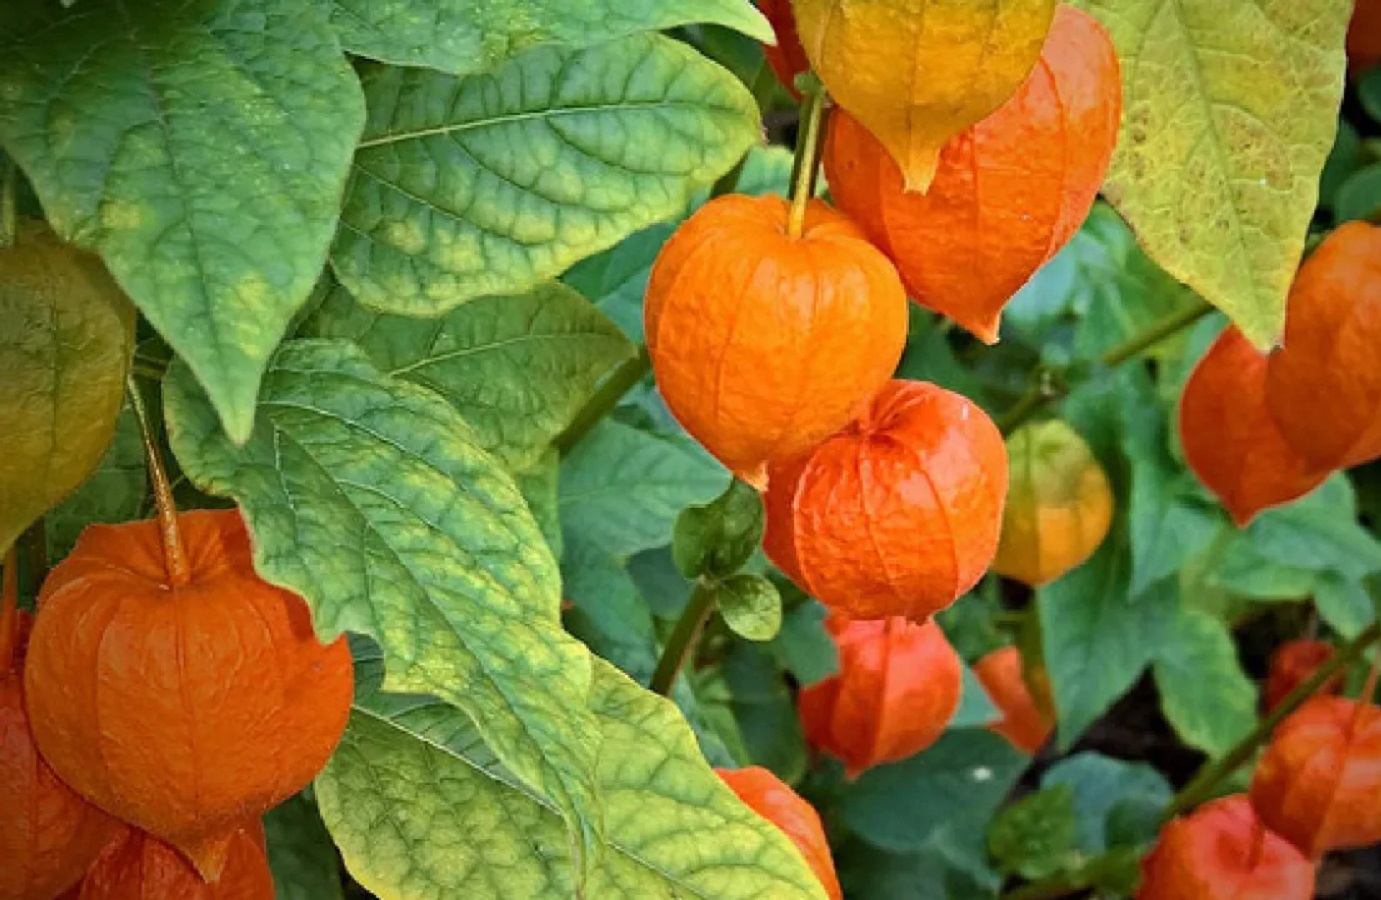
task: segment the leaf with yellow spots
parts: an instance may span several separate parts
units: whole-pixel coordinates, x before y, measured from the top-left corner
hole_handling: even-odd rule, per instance
[[[1036,63],[1053,18],[1056,0],[793,0],[800,39],[813,68],[836,101],[865,126],[883,144],[902,170],[907,190],[926,192],[934,176],[942,148],[950,139],[993,112],[1013,95]]]
[[[315,783],[322,814],[354,878],[377,895],[402,900],[459,896],[471,900],[565,900],[578,895],[568,844],[557,817],[546,803],[521,785],[491,754],[468,719],[451,707],[430,698],[377,692],[377,652],[358,647],[359,699],[340,749]],[[651,900],[694,897],[721,900],[825,900],[824,891],[786,835],[741,803],[707,765],[688,725],[672,702],[644,690],[603,660],[595,660],[590,700],[603,738],[596,779],[607,810],[607,834],[582,895],[601,900]]]
[[[1265,350],[1282,335],[1287,294],[1302,253],[1308,226],[1315,208],[1320,174],[1333,142],[1344,83],[1344,41],[1352,0],[1077,0],[1109,29],[1121,58],[1124,86],[1124,125],[1104,192],[1132,227],[1145,251],[1163,268],[1227,314],[1255,345]]]

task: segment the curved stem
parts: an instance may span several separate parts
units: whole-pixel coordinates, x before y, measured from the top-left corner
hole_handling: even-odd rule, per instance
[[[0,672],[11,671],[17,663],[17,643],[18,621],[17,607],[18,591],[18,555],[15,547],[11,546],[5,555],[3,563],[3,573],[0,573]]]
[[[791,201],[787,232],[792,238],[799,238],[803,232],[808,205],[814,195],[819,166],[819,157],[824,135],[824,115],[827,98],[827,93],[822,83],[816,81],[807,92],[803,100],[800,129],[795,150],[795,163],[793,168]]]
[[[1161,319],[1126,341],[1111,348],[1100,356],[1099,363],[1102,367],[1112,368],[1141,355],[1156,345],[1189,327],[1213,311],[1214,307],[1198,298],[1195,304]],[[1014,406],[998,418],[999,427],[1004,434],[1009,434],[1028,422],[1049,405],[1068,395],[1070,388],[1067,384],[1046,382],[1045,375],[1037,375],[1037,381]]]
[[[653,692],[665,696],[669,694],[679,673],[691,654],[701,631],[713,611],[717,592],[714,585],[702,578],[698,580],[660,656],[649,687]]]
[[[636,357],[626,361],[609,375],[578,413],[567,428],[555,439],[555,446],[562,455],[566,454],[591,430],[616,407],[623,397],[651,371],[650,357],[646,346],[641,346]]]
[[[127,376],[127,391],[140,428],[165,558],[165,565],[170,584],[174,587],[185,586],[190,580],[190,570],[180,532],[174,500],[152,425],[139,387],[132,374]]]

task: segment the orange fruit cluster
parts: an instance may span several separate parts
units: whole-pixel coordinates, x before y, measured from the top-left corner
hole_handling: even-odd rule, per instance
[[[1290,292],[1283,347],[1268,355],[1258,352],[1233,326],[1226,329],[1195,368],[1184,389],[1179,416],[1179,429],[1187,463],[1222,502],[1241,527],[1263,510],[1305,495],[1335,472],[1381,458],[1381,364],[1375,350],[1381,343],[1381,228],[1362,222],[1349,222],[1330,234],[1301,267]]]
[[[175,518],[183,552],[175,565],[158,521],[89,526],[68,557],[51,571],[40,591],[35,621],[20,664],[0,671],[0,767],[0,792],[19,792],[4,807],[34,814],[0,817],[0,897],[49,900],[76,884],[83,899],[141,897],[270,898],[273,894],[259,822],[264,813],[305,786],[325,764],[344,731],[353,695],[353,665],[344,637],[327,646],[317,640],[303,599],[260,580],[254,572],[248,534],[237,510],[191,512]]]

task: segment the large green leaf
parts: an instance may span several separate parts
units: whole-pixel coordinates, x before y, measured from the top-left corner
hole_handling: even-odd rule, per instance
[[[1090,856],[1102,853],[1113,843],[1109,834],[1109,819],[1118,808],[1150,807],[1159,812],[1170,802],[1173,791],[1162,775],[1153,766],[1143,763],[1130,763],[1093,752],[1082,752],[1056,763],[1042,776],[1042,786],[1066,784],[1072,788],[1079,826],[1079,849]]]
[[[655,436],[614,421],[603,422],[575,447],[563,463],[559,491],[562,521],[568,531],[579,531],[610,554],[622,558],[642,550],[669,544],[675,518],[687,505],[708,503],[724,491],[728,475],[707,455],[685,442]]]
[[[1104,193],[1130,222],[1145,250],[1165,269],[1229,315],[1254,343],[1264,348],[1279,338],[1284,324],[1286,296],[1301,255],[1316,201],[1320,173],[1332,145],[1344,79],[1343,40],[1352,4],[1344,0],[1078,0],[1110,29],[1122,63],[1125,120]]]
[[[451,402],[472,426],[481,445],[515,472],[531,467],[586,402],[600,378],[634,353],[632,346],[603,314],[574,290],[550,281],[519,295],[480,298],[434,320],[379,314],[359,305],[337,285],[299,331],[302,336],[352,339],[384,372],[430,387]]]
[[[1153,643],[1157,651],[1153,669],[1165,717],[1183,741],[1213,757],[1226,754],[1256,723],[1257,689],[1243,670],[1230,632],[1223,622],[1208,614],[1190,609],[1181,609],[1176,617],[1162,624],[1167,633]]]
[[[551,799],[566,818],[598,824],[593,777],[599,734],[586,702],[591,676],[588,653],[559,626],[560,589],[557,566],[518,489],[496,460],[478,446],[461,416],[433,392],[380,373],[356,347],[341,341],[310,340],[285,343],[266,373],[252,439],[238,449],[217,428],[214,414],[183,366],[173,370],[165,384],[168,429],[175,454],[194,483],[211,493],[236,499],[253,536],[256,568],[264,578],[305,596],[323,639],[347,630],[372,636],[381,644],[388,663],[388,689],[437,695],[473,716],[485,739],[516,774]]]
[[[627,234],[682,211],[692,192],[732,166],[759,136],[759,115],[752,97],[738,80],[685,45],[657,35],[637,35],[586,49],[539,48],[523,53],[490,75],[461,78],[429,70],[368,66],[363,75],[370,112],[331,261],[342,282],[365,305],[393,312],[434,315],[479,296],[521,292],[555,276],[578,260],[615,244]]]
[[[460,75],[488,72],[528,48],[544,45],[585,47],[643,31],[656,31],[693,23],[713,23],[736,29],[762,41],[773,41],[772,28],[747,0],[659,0],[655,2],[629,2],[625,0],[510,0],[480,3],[469,0],[334,0],[333,22],[345,47],[353,53],[399,65],[420,66]]]
[[[511,777],[489,752],[467,719],[451,707],[427,698],[364,693],[338,751],[316,782],[322,811],[354,877],[377,895],[399,899],[449,897],[539,900],[577,896],[567,840],[550,806]],[[786,836],[740,803],[706,765],[683,718],[669,702],[638,687],[606,663],[595,662],[591,699],[602,741],[596,778],[607,809],[606,838],[582,894],[599,900],[824,898],[824,892]]]
[[[59,242],[47,228],[23,223],[15,246],[0,250],[0,447],[0,554],[4,553],[31,523],[78,488],[99,464],[112,438],[125,389],[125,376],[134,344],[134,310],[96,257]]]
[[[327,256],[352,153],[365,117],[360,89],[319,4],[279,0],[191,0],[175,4],[102,0],[67,9],[48,0],[13,0],[0,27],[0,142],[23,167],[41,198],[47,217],[62,236],[100,253],[116,279],[204,385],[232,438],[241,443],[249,436],[261,374],[295,310],[306,300]]]

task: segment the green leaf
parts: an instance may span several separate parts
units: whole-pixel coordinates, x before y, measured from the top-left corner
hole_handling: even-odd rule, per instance
[[[76,490],[97,467],[110,444],[125,391],[125,376],[134,344],[134,311],[98,259],[60,242],[46,228],[23,221],[14,246],[0,250],[0,462],[0,555],[37,519]]]
[[[566,836],[550,807],[497,764],[467,720],[453,708],[426,698],[375,694],[358,703],[342,744],[316,783],[322,811],[354,877],[375,894],[395,898],[464,897],[468,900],[576,897]],[[739,802],[705,763],[684,720],[671,703],[639,688],[607,664],[596,661],[590,699],[602,737],[597,779],[608,813],[607,839],[584,886],[584,896],[606,900],[684,897],[733,898],[825,898],[822,889],[785,835]]]
[[[713,23],[736,29],[760,41],[773,42],[772,28],[748,0],[661,0],[655,3],[630,3],[624,0],[499,0],[482,4],[467,0],[334,0],[333,22],[346,49],[355,54],[399,65],[425,67],[460,76],[488,72],[526,50],[543,45],[560,45],[573,48],[587,47],[640,32],[665,30],[693,23]]]
[[[1287,294],[1302,253],[1307,228],[1315,207],[1320,173],[1333,141],[1344,80],[1343,40],[1352,6],[1349,0],[1228,0],[1212,3],[1153,0],[1078,0],[1108,27],[1122,62],[1124,117],[1119,143],[1104,192],[1132,226],[1146,252],[1165,269],[1228,314],[1255,344],[1264,348],[1278,340],[1283,329]]]
[[[760,544],[765,528],[765,512],[759,491],[734,478],[724,493],[709,504],[689,506],[678,515],[674,525],[672,543],[672,556],[679,570],[689,579],[701,576],[726,577],[741,569]]]
[[[140,517],[147,492],[147,478],[142,441],[137,420],[127,404],[117,417],[113,439],[93,474],[66,500],[46,513],[44,518],[49,558],[62,559],[70,552],[82,530],[90,524],[126,522]]]
[[[1069,785],[1055,784],[1028,795],[1004,809],[993,821],[988,832],[990,852],[1001,869],[1030,880],[1037,880],[1071,868],[1078,862],[1075,852],[1078,826],[1073,790]]]
[[[249,437],[262,372],[295,311],[307,299],[326,259],[352,154],[364,120],[364,105],[357,80],[343,56],[321,5],[283,0],[196,0],[177,4],[97,2],[66,11],[48,0],[15,0],[6,10],[5,36],[0,38],[0,141],[25,170],[58,234],[100,254],[121,286],[204,385],[230,436],[239,444]]]
[[[924,752],[899,763],[876,767],[865,772],[845,793],[838,809],[844,823],[861,837],[882,848],[897,851],[920,850],[939,828],[962,828],[970,824],[986,824],[1028,765],[1028,758],[998,735],[979,728],[947,731],[937,743]]]
[[[965,664],[962,670],[962,686],[960,704],[948,727],[952,729],[961,728],[986,726],[1000,719],[1001,715],[971,668]]]
[[[1322,573],[1314,585],[1314,599],[1320,615],[1327,624],[1346,639],[1355,638],[1375,620],[1376,613],[1372,598],[1363,583],[1334,573]]]
[[[780,632],[782,620],[781,596],[773,583],[762,576],[744,573],[729,577],[717,587],[716,598],[725,623],[736,634],[748,640],[758,642],[770,641]]]
[[[1095,752],[1083,752],[1055,763],[1042,777],[1042,786],[1067,785],[1072,789],[1074,806],[1078,821],[1078,849],[1090,856],[1101,854],[1116,842],[1110,839],[1109,818],[1120,807],[1127,809],[1133,804],[1154,806],[1157,812],[1164,809],[1174,792],[1163,776],[1153,766],[1143,763],[1132,763],[1108,757]]]
[[[656,35],[636,35],[583,50],[542,47],[523,53],[490,75],[461,78],[429,70],[368,66],[362,74],[370,112],[332,256],[333,268],[351,293],[368,306],[393,312],[434,316],[481,295],[522,292],[554,277],[576,261],[611,246],[630,233],[682,211],[694,189],[706,185],[732,166],[758,137],[760,122],[754,99],[737,79],[681,43]]]
[[[529,469],[514,476],[516,484],[527,503],[554,557],[560,562],[564,551],[564,537],[559,519],[558,495],[559,455],[555,448],[551,448]]]
[[[1241,535],[1242,541],[1250,546],[1255,554],[1276,563],[1316,572],[1334,572],[1353,578],[1360,578],[1381,569],[1381,542],[1357,522],[1355,494],[1345,474],[1339,473],[1314,492],[1288,506],[1271,510],[1256,519]]]
[[[275,900],[343,900],[338,859],[334,846],[317,810],[315,802],[306,792],[294,796],[269,812],[264,818],[270,867],[274,876]]]
[[[1165,716],[1182,740],[1212,757],[1218,757],[1229,751],[1256,723],[1257,688],[1242,669],[1230,631],[1223,622],[1203,612],[1186,608],[1164,624],[1165,634],[1154,642],[1156,648],[1153,669]]]
[[[936,841],[921,851],[912,853],[889,852],[869,845],[854,837],[833,848],[843,889],[849,900],[986,900],[997,897],[1003,878],[993,872],[989,881],[981,882],[964,866],[952,858],[947,848]],[[976,855],[986,856],[986,849],[980,843]]]
[[[1326,208],[1332,208],[1336,203],[1338,191],[1353,172],[1362,167],[1365,161],[1362,142],[1356,128],[1344,117],[1340,115],[1338,122],[1338,129],[1333,146],[1320,178],[1320,206]]]
[[[613,421],[604,421],[586,436],[563,461],[560,488],[561,517],[567,531],[578,530],[607,552],[619,558],[669,543],[675,518],[686,505],[707,503],[723,491],[727,474],[704,453],[681,442],[658,437]]]
[[[1381,162],[1360,169],[1348,176],[1339,188],[1335,197],[1335,217],[1339,222],[1351,220],[1370,220],[1381,211]]]
[[[164,385],[170,443],[190,480],[209,493],[234,497],[253,536],[256,569],[263,578],[306,597],[323,640],[347,630],[376,638],[387,656],[389,690],[433,693],[472,715],[485,739],[516,774],[552,801],[567,821],[598,829],[598,807],[592,775],[598,748],[595,723],[587,707],[590,673],[588,653],[559,624],[560,587],[556,563],[513,480],[477,445],[459,414],[431,391],[382,375],[357,348],[342,341],[290,341],[276,355],[266,375],[252,439],[238,448],[219,431],[214,414],[182,365],[173,370]]]
[[[300,336],[349,339],[359,345],[383,371],[435,390],[457,408],[474,429],[481,445],[514,472],[531,467],[579,412],[604,374],[635,354],[632,346],[609,320],[574,290],[550,281],[519,295],[486,297],[468,303],[439,318],[422,319],[376,313],[357,304],[338,284],[300,330]]]
[[[774,656],[782,668],[792,674],[800,685],[809,686],[839,672],[838,648],[824,626],[827,611],[819,602],[809,599],[796,606],[785,614],[781,630],[767,648]]]
[[[788,784],[798,783],[808,768],[808,754],[794,697],[775,661],[764,647],[744,642],[734,642],[726,654],[723,665],[723,676],[730,692],[730,707],[734,715],[746,754],[745,764],[761,765],[773,771]]]

